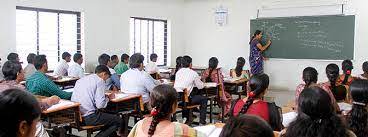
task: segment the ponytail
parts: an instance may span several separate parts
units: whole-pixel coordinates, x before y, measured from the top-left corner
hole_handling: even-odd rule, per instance
[[[164,116],[160,112],[157,107],[156,107],[152,109],[151,114],[153,116],[152,121],[150,125],[149,132],[148,130],[149,137],[152,137],[155,131],[157,126],[160,121]]]
[[[243,57],[239,57],[237,60],[237,64],[235,70],[236,76],[239,77],[242,75],[243,68],[245,64],[245,59]]]
[[[351,75],[351,70],[353,69],[353,65],[351,61],[349,60],[344,60],[342,63],[342,69],[345,75],[344,79],[342,83],[344,85],[346,85],[348,82],[349,78]]]
[[[258,35],[262,33],[262,31],[258,30],[256,30],[250,40],[249,44],[251,44],[254,38]]]
[[[264,74],[257,74],[252,76],[249,82],[250,83],[249,86],[251,91],[249,92],[247,101],[246,102],[243,106],[243,107],[240,112],[241,113],[246,113],[249,108],[253,103],[253,101],[257,98],[259,98],[261,93],[264,93],[267,88],[268,88],[269,84],[269,79],[268,75]]]
[[[215,57],[211,57],[209,60],[209,73],[206,79],[206,82],[213,81],[211,79],[211,75],[214,69],[215,70],[217,68],[218,64],[218,59]]]
[[[318,73],[316,69],[312,67],[308,67],[304,69],[303,72],[303,79],[305,83],[305,88],[309,87],[312,83],[317,83],[318,77]]]

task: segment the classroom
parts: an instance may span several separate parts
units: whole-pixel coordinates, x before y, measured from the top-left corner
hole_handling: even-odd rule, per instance
[[[163,136],[196,136],[223,137],[238,136],[261,137],[271,136],[276,137],[310,136],[343,137],[365,137],[368,133],[368,53],[368,40],[365,35],[368,31],[368,1],[363,0],[172,0],[0,0],[0,117],[5,121],[0,123],[0,137],[13,136],[35,136],[39,137],[80,136],[119,136],[140,137]],[[11,125],[18,128],[9,129]]]

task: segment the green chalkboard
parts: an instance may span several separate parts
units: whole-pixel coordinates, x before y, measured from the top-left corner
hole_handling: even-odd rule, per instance
[[[333,16],[319,16],[297,17],[267,18],[257,19],[251,20],[250,26],[251,34],[252,36],[256,29],[263,31],[263,37],[261,42],[264,46],[267,39],[271,39],[272,45],[263,53],[265,57],[272,58],[297,59],[312,59],[335,60],[353,59],[354,55],[354,41],[355,19],[355,15],[344,16],[335,15]]]

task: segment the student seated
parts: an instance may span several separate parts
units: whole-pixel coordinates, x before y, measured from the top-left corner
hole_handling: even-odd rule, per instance
[[[342,62],[342,66],[343,74],[339,76],[338,80],[337,81],[338,84],[346,85],[349,86],[354,79],[357,79],[351,75],[352,73],[353,65],[351,61],[352,60],[345,60]]]
[[[41,113],[41,109],[37,101],[34,96],[27,92],[23,91],[19,89],[8,89],[0,93],[0,115],[1,119],[0,126],[0,137],[32,137],[36,136],[37,125],[39,124],[40,120]]]
[[[176,58],[176,63],[175,70],[172,71],[170,75],[170,80],[175,80],[176,73],[177,73],[180,68],[182,68],[182,62],[181,64],[182,60],[182,56],[180,56]]]
[[[58,64],[54,71],[54,75],[61,76],[68,76],[68,70],[69,66],[68,64],[71,60],[71,54],[67,52],[65,52],[62,54],[62,58]]]
[[[45,74],[48,70],[48,66],[46,56],[44,55],[37,55],[35,59],[35,67],[38,71],[33,74],[33,75],[26,79],[26,89],[32,93],[36,95],[46,96],[49,97],[55,95],[63,99],[68,99],[68,101],[71,97],[72,93],[61,90],[59,86],[56,85],[53,81],[48,78]]]
[[[335,109],[331,103],[331,99],[327,93],[327,92],[322,89],[318,87],[305,88],[300,95],[298,105],[299,105],[298,114],[295,120],[292,122],[290,124],[283,136],[284,137],[355,137],[355,134],[349,130],[347,128],[341,118],[335,113]]]
[[[104,65],[108,67],[111,74],[111,76],[106,82],[106,90],[110,90],[110,89],[114,90],[118,90],[120,88],[120,84],[119,77],[114,70],[114,69],[110,68],[112,67],[112,63],[110,59],[110,56],[106,54],[101,54],[103,55],[100,55],[98,59],[99,65]]]
[[[158,58],[157,54],[154,53],[150,55],[150,61],[145,67],[145,71],[151,75],[154,79],[160,79],[156,76],[159,75],[159,70],[156,63]]]
[[[178,92],[182,92],[186,89],[188,91],[190,102],[190,104],[198,105],[199,103],[200,107],[200,124],[206,124],[206,120],[207,102],[207,98],[203,96],[200,92],[201,91],[199,90],[204,88],[204,84],[201,80],[201,78],[198,74],[198,73],[191,69],[192,67],[192,58],[188,56],[183,56],[182,63],[182,68],[176,73],[175,84],[174,82],[174,87]],[[190,114],[186,111],[182,114],[186,117]],[[187,120],[186,123],[191,123],[192,121]]]
[[[83,62],[83,58],[82,54],[78,53],[75,53],[73,57],[73,59],[74,63],[68,68],[68,76],[79,78],[85,77],[84,76],[84,70],[81,65]]]
[[[242,114],[249,114],[258,116],[263,119],[270,124],[273,129],[274,130],[279,131],[283,128],[281,122],[281,115],[279,111],[279,107],[278,107],[273,103],[269,103],[263,100],[265,94],[266,94],[269,84],[269,79],[268,75],[264,74],[255,74],[250,78],[249,83],[249,88],[248,95],[246,98],[242,99],[238,99],[233,106],[230,112],[232,116],[236,116]]]
[[[130,69],[121,75],[120,82],[124,84],[121,84],[121,91],[125,93],[132,94],[138,94],[142,95],[143,99],[143,101],[147,106],[147,104],[149,100],[149,95],[152,90],[155,86],[159,84],[147,73],[143,71],[143,68],[144,56],[139,53],[134,53],[130,58],[130,60],[129,65]]]
[[[339,107],[340,112],[344,115],[345,115],[350,112],[350,111],[352,107],[352,105],[346,100],[347,98],[347,90],[345,86],[341,85],[339,85],[338,87],[337,85],[335,92],[333,94]]]
[[[273,131],[272,129],[267,122],[260,118],[256,116],[252,115],[246,115],[242,114],[240,115],[232,118],[227,121],[221,132],[220,137],[274,137]]]
[[[328,85],[326,84],[317,84],[318,77],[318,73],[316,69],[312,67],[308,67],[303,70],[303,76],[302,76],[304,83],[297,86],[296,90],[295,99],[295,103],[296,109],[297,111],[298,103],[298,99],[301,92],[306,88],[317,86],[320,87],[326,91],[330,97],[333,105],[337,108],[338,108],[337,104],[336,103],[336,99],[335,101],[334,95],[331,91]]]
[[[353,103],[352,109],[348,116],[348,125],[349,129],[353,131],[357,136],[358,137],[366,137],[368,133],[368,123],[367,119],[368,115],[367,107],[368,101],[368,81],[366,80],[354,80],[351,84],[349,89],[352,97]]]
[[[111,58],[111,67],[109,67],[113,69],[119,62],[119,59],[117,55],[112,55]]]
[[[202,81],[207,82],[214,82],[222,85],[223,88],[221,88],[222,90],[222,96],[219,100],[220,103],[223,108],[224,106],[224,110],[225,110],[223,115],[227,115],[228,111],[229,112],[231,105],[231,101],[232,99],[231,94],[225,91],[223,80],[224,82],[224,77],[220,69],[221,68],[217,68],[218,64],[218,59],[215,57],[213,57],[209,59],[209,68],[204,71],[202,75]]]
[[[321,86],[324,87],[328,87],[328,88],[331,92],[332,94],[338,92],[337,90],[338,88],[336,87],[345,86],[337,82],[338,81],[339,73],[339,68],[336,64],[332,63],[328,65],[327,65],[326,69],[326,73],[328,80],[327,82],[321,83]],[[348,103],[351,99],[350,100],[350,96],[348,93],[347,96],[346,100]],[[334,100],[333,98],[332,100]]]
[[[105,113],[100,110],[106,107],[109,100],[114,98],[114,93],[110,94],[109,96],[105,95],[105,81],[109,78],[111,74],[108,67],[104,65],[100,65],[95,68],[95,73],[84,77],[78,80],[75,85],[71,101],[77,102],[81,103],[80,109],[85,123],[88,127],[88,125],[94,126],[103,124],[105,126],[95,137],[106,137],[114,134],[119,128],[119,134],[122,135],[124,130],[124,123],[122,118],[117,115]]]
[[[7,60],[9,61],[18,62],[16,63],[21,63],[19,57],[20,56],[16,53],[9,53],[7,57]]]
[[[27,78],[34,74],[37,70],[36,69],[34,65],[36,54],[32,53],[30,53],[27,57],[27,61],[28,63],[26,67],[24,68],[25,78]]]
[[[150,104],[152,109],[151,112],[151,116],[139,121],[133,128],[127,137],[172,137],[176,136],[189,137],[204,137],[205,135],[186,125],[176,122],[171,122],[171,118],[172,114],[176,112],[177,106],[178,101],[177,100],[178,93],[172,86],[166,85],[159,85],[153,89],[150,95]]]
[[[114,68],[114,69],[118,75],[120,75],[127,71],[129,69],[128,65],[129,61],[129,55],[125,54],[122,54],[121,57],[121,62],[118,63]]]
[[[20,64],[12,61],[7,61],[2,69],[2,73],[3,73],[5,77],[5,81],[0,83],[0,92],[2,92],[9,89],[16,89],[25,90],[25,88],[20,82],[24,80],[24,73]],[[51,96],[53,97],[50,97],[40,100],[40,106],[42,110],[44,110],[59,102],[60,98],[56,96]],[[43,127],[41,122],[38,126],[37,124],[37,129],[36,136],[39,137],[48,137],[48,135],[45,129]]]
[[[243,57],[239,57],[237,60],[237,64],[235,68],[236,69],[231,69],[230,71],[230,75],[232,78],[247,79],[247,81],[250,77],[250,75],[249,70],[245,70],[243,69],[245,65],[245,59]]]
[[[367,61],[363,63],[362,68],[362,69],[364,73],[360,75],[359,76],[360,79],[366,79],[367,81],[368,77],[368,61]]]

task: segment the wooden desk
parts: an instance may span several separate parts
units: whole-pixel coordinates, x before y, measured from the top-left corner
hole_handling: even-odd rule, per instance
[[[74,87],[75,84],[78,79],[79,81],[79,78],[73,77],[64,77],[61,79],[57,79],[52,81],[55,83],[55,84],[60,86],[64,89],[69,86]]]
[[[121,92],[117,92],[119,93],[116,93],[115,98],[110,100],[106,108],[107,111],[114,113],[118,113],[124,116],[129,115],[133,115],[135,118],[135,123],[139,121],[138,120],[137,118],[141,119],[143,118],[143,114],[142,113],[144,110],[144,103],[142,97],[142,95],[132,94],[126,94]],[[124,117],[128,119],[125,120],[129,120],[127,117]]]
[[[227,86],[235,86],[235,93],[234,91],[230,93],[233,94],[238,94],[239,97],[237,98],[241,99],[242,92],[244,94],[246,94],[245,90],[241,90],[241,92],[239,92],[240,90],[239,91],[239,86],[241,86],[246,87],[247,85],[248,80],[246,79],[238,79],[240,80],[232,81],[224,81],[225,88]]]
[[[46,127],[49,128],[51,128],[57,126],[69,126],[69,125],[77,123],[77,120],[79,120],[81,116],[80,111],[80,103],[73,102],[68,100],[60,100],[59,104],[54,105],[49,108],[49,109],[42,111],[41,118],[41,119],[47,123]],[[47,98],[48,97],[40,96],[35,96],[38,101],[40,101],[43,99]],[[64,103],[66,104],[61,104]]]

